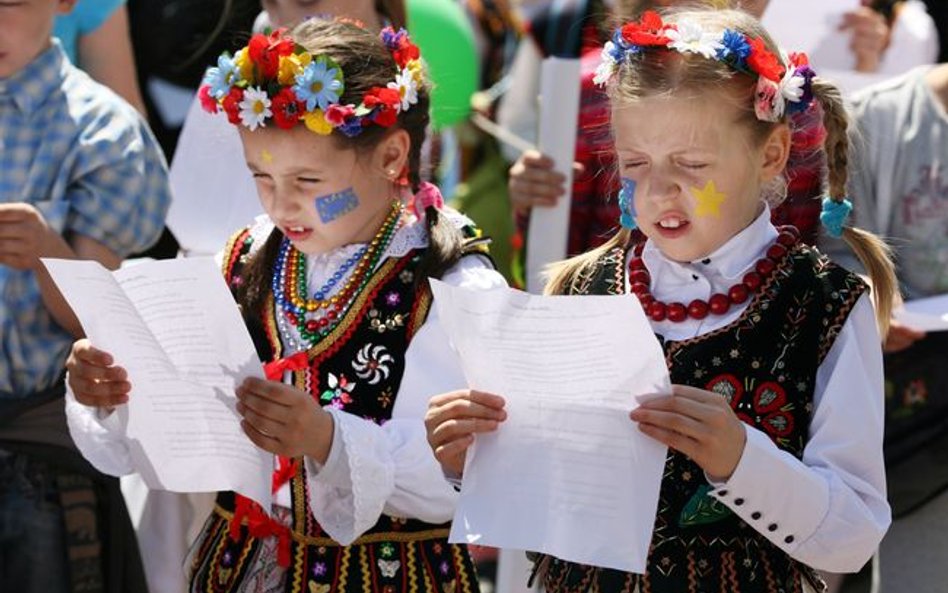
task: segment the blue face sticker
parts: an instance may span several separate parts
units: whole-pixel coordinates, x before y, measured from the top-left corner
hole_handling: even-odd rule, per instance
[[[357,208],[360,203],[358,197],[351,187],[338,192],[315,198],[315,205],[321,220],[324,224],[332,222]]]
[[[635,219],[636,215],[634,201],[634,196],[637,184],[634,180],[627,178],[621,178],[621,189],[618,196],[618,203],[620,210],[620,223],[624,228],[631,229],[637,228]]]

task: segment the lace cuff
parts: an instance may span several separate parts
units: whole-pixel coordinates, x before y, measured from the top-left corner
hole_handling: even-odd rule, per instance
[[[334,409],[326,409],[333,415],[335,431],[332,449],[326,463],[320,470],[312,460],[305,460],[310,491],[310,506],[315,518],[333,539],[344,545],[348,545],[377,523],[387,500],[394,489],[395,476],[394,465],[384,431],[374,423]]]

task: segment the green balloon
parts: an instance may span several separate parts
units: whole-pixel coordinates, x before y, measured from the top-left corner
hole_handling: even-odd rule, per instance
[[[464,11],[456,0],[407,0],[408,28],[414,43],[418,46],[427,65],[433,86],[432,99],[432,121],[436,130],[464,121],[469,116],[471,96],[477,91],[478,69],[473,30]]]

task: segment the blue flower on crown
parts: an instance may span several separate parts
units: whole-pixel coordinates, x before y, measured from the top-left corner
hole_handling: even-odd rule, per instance
[[[324,57],[319,57],[305,67],[302,73],[296,75],[295,79],[296,83],[292,88],[298,98],[306,103],[306,111],[313,111],[317,106],[324,111],[333,103],[337,103],[343,90],[343,85],[339,68]]]
[[[218,57],[217,66],[209,68],[206,73],[203,82],[210,86],[210,95],[217,99],[222,99],[229,93],[231,88],[240,78],[239,72],[233,58],[225,54]]]
[[[391,27],[387,27],[382,30],[381,34],[383,42],[390,52],[402,47],[408,34],[403,28],[396,31]]]
[[[746,68],[746,61],[751,52],[751,48],[744,35],[730,29],[725,29],[721,41],[722,47],[718,50],[717,55],[718,60],[732,63],[737,68]]]
[[[640,53],[643,49],[639,46],[631,44],[623,37],[621,28],[615,31],[613,35],[612,40],[614,46],[612,49],[611,54],[615,62],[619,64],[623,62],[626,55]]]
[[[344,123],[336,128],[338,130],[346,136],[352,138],[357,136],[362,133],[363,129],[362,121],[362,117],[352,117]]]

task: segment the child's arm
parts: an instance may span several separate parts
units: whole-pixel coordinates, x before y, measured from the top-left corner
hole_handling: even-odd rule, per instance
[[[338,541],[345,543],[353,540],[376,523],[382,513],[400,517],[416,518],[435,524],[449,521],[453,514],[458,494],[447,481],[428,444],[423,420],[432,395],[465,388],[466,384],[459,363],[433,308],[425,323],[412,340],[406,355],[406,367],[393,408],[392,419],[383,425],[332,409],[335,431],[331,450],[325,464],[320,468],[307,458],[312,510],[322,526]],[[465,257],[441,279],[447,283],[477,290],[486,290],[505,285],[504,279],[479,257]]]
[[[870,299],[866,294],[857,302],[818,371],[809,438],[801,460],[777,448],[765,434],[752,428],[747,429],[747,441],[740,462],[726,483],[715,484],[714,496],[790,556],[812,567],[834,572],[856,572],[869,560],[891,522],[891,513],[887,500],[882,446],[884,417],[883,370],[879,340]]]
[[[20,270],[30,270],[35,274],[44,305],[54,320],[74,337],[83,336],[81,326],[40,261],[41,257],[68,259],[95,259],[111,270],[117,268],[120,262],[118,255],[101,243],[80,235],[73,235],[68,241],[48,225],[42,213],[33,205],[25,203],[0,204],[0,264]]]

